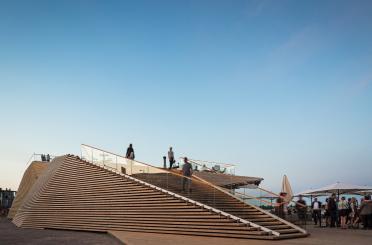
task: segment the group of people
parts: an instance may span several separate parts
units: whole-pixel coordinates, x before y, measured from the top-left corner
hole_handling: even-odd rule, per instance
[[[372,229],[372,203],[370,194],[362,198],[359,205],[357,198],[353,197],[347,199],[343,196],[340,198],[336,198],[336,194],[332,194],[329,198],[327,198],[324,205],[323,205],[318,201],[320,207],[320,213],[323,214],[324,219],[325,217],[326,226],[333,227],[341,227],[342,229],[353,228],[358,228],[361,222],[364,229]],[[317,213],[319,211],[315,210]]]
[[[46,154],[41,154],[41,161],[46,162],[50,162],[51,160],[51,156],[49,154],[45,155]]]
[[[359,205],[357,198],[353,197],[346,199],[344,195],[340,198],[336,198],[336,194],[332,194],[329,198],[326,199],[325,203],[321,203],[316,197],[311,204],[310,209],[314,223],[314,225],[322,225],[322,219],[324,219],[326,227],[339,227],[343,229],[352,228],[358,228],[362,224],[363,229],[372,229],[372,203],[371,196],[366,196],[362,198]],[[306,222],[308,215],[308,205],[301,195],[294,206],[294,211],[297,212],[299,221],[303,223]],[[286,197],[286,193],[280,193],[275,209],[276,214],[280,217],[285,218]],[[287,212],[289,215],[292,211],[291,208],[287,208]]]
[[[193,171],[192,169],[192,165],[189,161],[187,157],[184,158],[184,163],[182,167],[182,175],[184,176],[182,179],[182,190],[185,192],[191,192],[191,179]],[[173,168],[174,163],[176,162],[175,160],[174,153],[172,147],[169,148],[168,154],[169,166],[169,170]],[[130,144],[126,152],[126,158],[133,160],[134,160],[135,156],[133,146],[134,145]]]

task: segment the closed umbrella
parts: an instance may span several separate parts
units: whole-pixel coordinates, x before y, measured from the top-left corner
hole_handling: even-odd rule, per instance
[[[285,202],[289,202],[288,203],[292,200],[293,196],[293,192],[287,176],[285,174],[283,177],[282,183],[282,187],[281,191],[282,193],[286,193],[286,196],[284,198]]]

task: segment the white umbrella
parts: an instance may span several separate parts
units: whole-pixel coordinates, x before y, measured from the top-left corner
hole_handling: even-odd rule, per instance
[[[303,192],[299,194],[306,195],[317,195],[324,194],[337,193],[338,195],[347,193],[351,193],[359,191],[367,190],[371,190],[372,188],[372,187],[366,186],[362,186],[337,182],[337,183],[332,184],[324,187],[312,190],[307,191],[309,192]]]
[[[281,191],[282,193],[286,193],[286,196],[284,198],[286,202],[290,202],[292,200],[293,196],[293,192],[287,176],[285,174],[283,177],[282,183],[282,187]]]

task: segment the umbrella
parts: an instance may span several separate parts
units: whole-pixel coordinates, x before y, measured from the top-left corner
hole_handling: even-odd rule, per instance
[[[351,193],[359,191],[367,190],[371,190],[372,188],[372,187],[355,185],[353,184],[349,184],[338,182],[321,188],[310,190],[307,192],[302,192],[298,194],[307,195],[321,195],[333,193],[337,193],[338,195],[347,193]]]
[[[292,200],[293,196],[293,192],[287,176],[285,174],[283,177],[282,183],[282,187],[281,191],[282,193],[286,193],[286,197],[285,195],[284,199],[286,202],[290,202]]]

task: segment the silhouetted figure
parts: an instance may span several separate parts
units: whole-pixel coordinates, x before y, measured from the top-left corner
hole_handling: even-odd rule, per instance
[[[126,158],[134,160],[135,156],[134,154],[134,150],[132,145],[131,143],[127,149],[126,156]]]
[[[281,192],[279,197],[277,198],[276,202],[275,211],[278,217],[279,216],[281,218],[285,218],[285,214],[284,209],[285,201],[284,199],[286,195],[286,193],[282,192]]]
[[[329,216],[330,214],[330,227],[334,227],[336,226],[337,218],[337,208],[336,199],[335,201],[336,195],[334,194],[332,194],[330,198],[328,200],[328,205],[327,205]]]
[[[41,161],[45,162],[46,160],[46,156],[43,154],[41,154]]]
[[[191,190],[191,182],[192,170],[192,166],[188,161],[187,157],[185,157],[184,160],[184,164],[182,168],[182,173],[184,177],[183,177],[182,181],[182,185],[183,191],[186,191],[185,185],[186,186],[187,184],[187,190],[189,193]]]
[[[302,196],[300,194],[299,199],[296,203],[296,208],[298,215],[299,220],[304,224],[306,223],[306,219],[307,209],[306,203]]]
[[[46,157],[46,161],[49,162],[50,162],[51,159],[49,154],[47,154]]]
[[[360,208],[360,215],[363,225],[363,229],[372,229],[372,202],[370,196],[365,196],[364,201],[361,203]]]
[[[174,156],[174,152],[173,151],[171,146],[168,152],[169,165],[170,163],[169,168],[170,169],[172,169],[172,167],[175,162]]]

